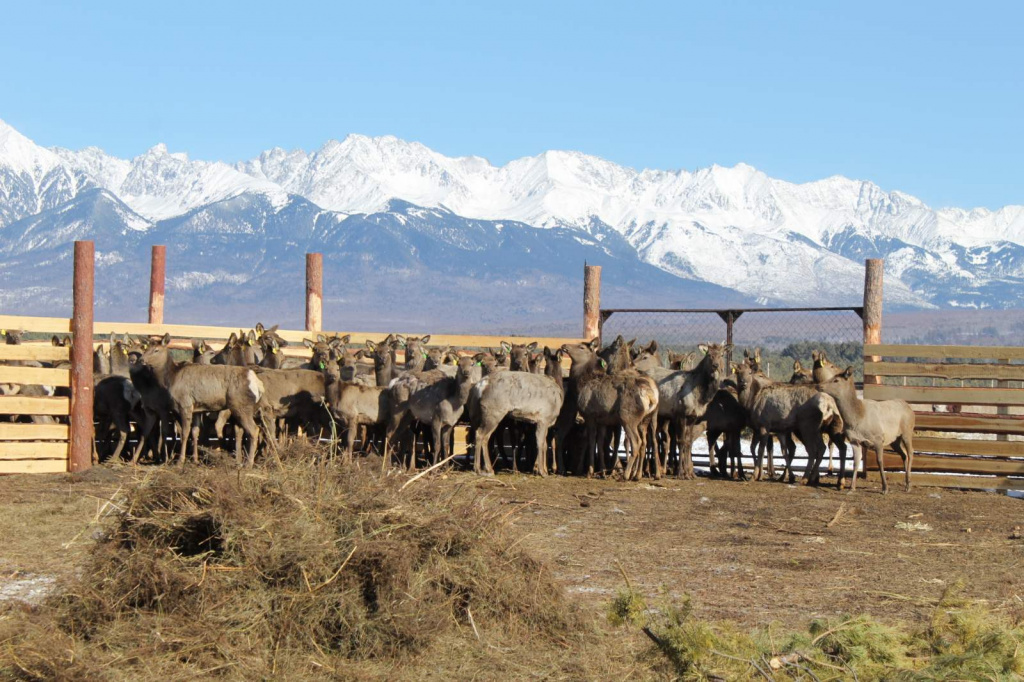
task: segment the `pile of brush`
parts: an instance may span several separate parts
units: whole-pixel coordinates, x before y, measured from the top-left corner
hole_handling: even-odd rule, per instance
[[[176,679],[211,674],[227,679],[356,679],[454,677],[498,678],[531,673],[555,679],[600,676],[587,652],[594,630],[567,601],[547,569],[524,553],[500,516],[508,512],[488,506],[459,486],[420,479],[401,489],[407,478],[385,475],[366,461],[346,466],[316,464],[309,451],[286,459],[281,469],[237,472],[223,467],[159,470],[142,478],[121,503],[122,512],[96,546],[83,573],[40,606],[9,608],[0,620],[0,677],[27,679]]]

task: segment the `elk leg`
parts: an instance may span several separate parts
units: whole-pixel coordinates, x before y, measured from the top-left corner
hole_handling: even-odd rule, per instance
[[[241,431],[247,436],[249,440],[245,461],[245,468],[253,468],[256,449],[258,442],[258,429],[252,415],[241,411],[233,414],[236,421],[236,434],[237,432],[236,440],[239,454],[241,451]]]
[[[184,466],[187,450],[190,432],[193,419],[193,410],[191,405],[180,409],[179,425],[182,435],[182,441],[179,452],[177,461],[180,466]]]
[[[536,423],[535,439],[538,453],[533,466],[533,472],[545,478],[548,474],[547,465],[547,426],[541,423]]]
[[[911,487],[912,451],[912,436],[901,436],[893,445],[896,450],[903,460],[905,473],[905,491],[909,491]]]
[[[879,442],[875,442],[872,446],[876,454],[882,486],[882,493],[887,495],[888,489],[884,465],[884,445]]]
[[[839,471],[837,483],[837,489],[842,490],[844,484],[846,459],[847,451],[845,439],[841,436],[833,436],[832,439],[835,443],[837,449],[839,453],[839,461],[840,459]]]

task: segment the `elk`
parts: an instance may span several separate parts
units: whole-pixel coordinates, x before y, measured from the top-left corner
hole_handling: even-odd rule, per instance
[[[834,470],[833,454],[834,448],[838,448],[840,452],[841,469],[845,468],[846,445],[845,440],[841,432],[838,433],[830,431],[828,435],[829,439],[828,450],[828,472],[830,476]],[[803,367],[799,360],[794,360],[794,368],[789,383],[795,385],[807,385],[815,383],[813,369],[808,369]],[[818,351],[812,352],[812,360],[817,361]],[[840,475],[840,487],[841,485],[842,475]]]
[[[387,432],[387,442],[401,441],[413,421],[429,425],[431,429],[435,464],[444,457],[447,443],[447,435],[461,416],[469,399],[472,387],[482,376],[474,358],[455,356],[458,367],[456,377],[452,378],[437,370],[408,372],[393,382],[388,390],[391,409]],[[409,452],[409,469],[414,471],[416,464],[415,443]]]
[[[212,364],[212,360],[216,353],[206,344],[205,340],[201,339],[193,338],[191,344],[193,351],[193,363],[198,364],[207,365]]]
[[[572,362],[570,378],[576,385],[577,410],[583,416],[587,432],[585,463],[587,476],[592,477],[595,472],[595,455],[608,427],[622,427],[625,432],[630,451],[625,473],[627,479],[640,477],[640,459],[644,453],[645,438],[643,432],[658,410],[658,389],[653,380],[637,373],[610,374],[599,364],[598,351],[601,343],[596,338],[590,342],[563,346],[560,350],[569,355]],[[605,468],[601,461],[601,474]],[[655,477],[661,472],[656,468]]]
[[[130,419],[138,424],[142,424],[141,404],[142,396],[127,377],[116,375],[96,376],[94,392],[94,419],[98,424],[96,431],[98,441],[99,434],[106,434],[112,427],[117,431],[118,439],[110,458],[117,461],[120,457],[131,431]],[[93,451],[93,463],[99,463],[98,443],[94,442]]]
[[[190,432],[193,451],[193,461],[198,461],[198,423],[193,418],[196,413],[228,411],[250,440],[244,464],[247,468],[253,465],[260,430],[257,426],[257,416],[265,424],[266,416],[259,411],[269,407],[264,397],[265,388],[255,371],[244,367],[213,365],[178,364],[170,357],[170,334],[159,344],[151,346],[142,354],[141,363],[151,369],[160,385],[168,391],[174,410],[178,415],[182,442],[178,457],[179,464],[184,465]],[[242,467],[241,439],[236,438],[236,463]]]
[[[346,440],[342,458],[350,459],[354,451],[356,437],[360,428],[368,429],[374,426],[381,430],[387,426],[389,414],[389,394],[387,386],[369,386],[357,383],[341,381],[332,381],[327,386],[327,401],[332,416],[339,421],[346,434]],[[364,437],[364,450],[366,440]]]
[[[374,362],[374,374],[377,386],[386,387],[402,373],[397,367],[396,352],[399,342],[394,336],[389,334],[383,341],[375,342],[369,340],[365,342],[366,349],[361,352],[364,357],[368,357]]]
[[[296,420],[307,429],[307,433],[312,432],[311,426],[319,426],[323,424],[326,390],[324,373],[305,369],[261,369],[256,373],[264,389],[263,398],[269,406],[270,412],[279,425],[283,427],[286,420]]]
[[[707,408],[717,393],[724,376],[725,355],[731,351],[731,347],[717,344],[702,344],[698,349],[704,354],[701,360],[693,370],[671,370],[657,367],[649,369],[645,374],[655,380],[659,394],[658,409],[659,429],[667,446],[666,461],[678,450],[677,478],[691,479],[695,477],[692,461],[692,445],[694,438],[694,426],[703,420]],[[678,447],[676,438],[672,436],[672,425],[682,436],[682,449]],[[662,458],[658,456],[658,466],[661,466]]]
[[[744,480],[741,440],[742,431],[747,425],[747,413],[740,404],[736,384],[727,378],[706,409],[705,416],[710,471],[714,472],[716,454],[718,474],[723,478],[728,477],[727,460],[731,460],[732,473],[740,479]],[[719,436],[724,436],[723,444],[720,448],[717,444]]]
[[[792,468],[792,459],[795,449],[791,441],[791,434],[796,434],[808,452],[807,467],[803,479],[806,484],[816,482],[816,472],[824,453],[823,433],[829,431],[842,432],[843,421],[835,400],[811,386],[783,384],[776,384],[755,373],[746,363],[734,367],[739,400],[747,411],[749,420],[756,438],[763,439],[773,434],[782,435],[787,443],[786,456],[786,469],[791,483],[795,482],[795,475]]]
[[[396,335],[396,339],[401,346],[405,348],[405,371],[419,371],[423,370],[427,354],[425,347],[429,342],[431,337],[429,334],[422,337],[405,337],[401,335]]]
[[[854,474],[850,490],[855,490],[862,449],[873,448],[878,461],[883,493],[888,493],[888,488],[884,466],[884,447],[891,446],[904,461],[905,481],[905,490],[910,491],[913,454],[913,435],[916,417],[909,404],[902,400],[878,401],[858,398],[854,384],[852,367],[833,375],[835,367],[822,353],[815,360],[814,374],[820,390],[834,398],[844,422],[843,434],[848,442],[854,446]],[[844,474],[841,464],[840,482]]]
[[[564,396],[561,382],[551,376],[539,375],[519,369],[496,373],[483,377],[473,390],[477,393],[473,418],[474,440],[476,444],[474,467],[476,473],[494,474],[488,450],[490,437],[506,417],[534,424],[537,455],[534,465],[534,473],[547,477],[547,457],[548,431],[555,423],[561,410]],[[545,355],[552,366],[558,366],[557,352],[553,357],[549,349],[545,349]],[[557,378],[561,380],[561,369],[559,365]]]

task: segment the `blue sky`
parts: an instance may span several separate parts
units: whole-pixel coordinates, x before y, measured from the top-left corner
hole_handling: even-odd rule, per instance
[[[209,1],[198,3],[0,3],[0,117],[41,144],[73,147],[95,145],[121,156],[135,156],[159,141],[197,158],[239,160],[272,146],[312,148],[351,132],[415,139],[447,155],[478,154],[498,163],[551,148],[580,150],[634,167],[687,168],[747,162],[776,177],[799,182],[839,173],[913,194],[936,206],[999,206],[1024,200],[1024,3],[862,2],[702,2],[414,2],[232,3]]]

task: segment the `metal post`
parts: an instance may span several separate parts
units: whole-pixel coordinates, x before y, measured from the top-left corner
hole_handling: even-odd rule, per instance
[[[716,312],[722,320],[726,322],[726,336],[725,343],[730,349],[726,356],[728,371],[731,372],[733,353],[732,349],[734,334],[734,324],[744,312],[742,311],[729,310],[721,311]]]
[[[600,337],[601,333],[600,304],[601,272],[601,266],[591,266],[585,264],[584,273],[584,293],[583,338],[587,341]]]
[[[84,471],[91,467],[94,434],[93,417],[93,356],[94,270],[95,249],[93,241],[76,241],[74,245],[73,286],[73,311],[71,325],[73,340],[71,356],[70,446],[68,468],[70,472]]]
[[[322,330],[322,306],[323,284],[323,260],[322,253],[306,253],[306,307],[305,330],[313,332],[318,332]]]
[[[865,345],[872,344],[881,344],[883,289],[884,260],[880,259],[866,259],[865,264],[865,280],[863,304],[863,341]],[[880,384],[882,378],[872,375],[865,374],[864,384]],[[878,356],[865,356],[866,361],[878,362],[882,359]]]
[[[164,321],[164,308],[166,261],[166,247],[162,245],[152,245],[150,290],[148,319],[149,324],[162,325]]]

